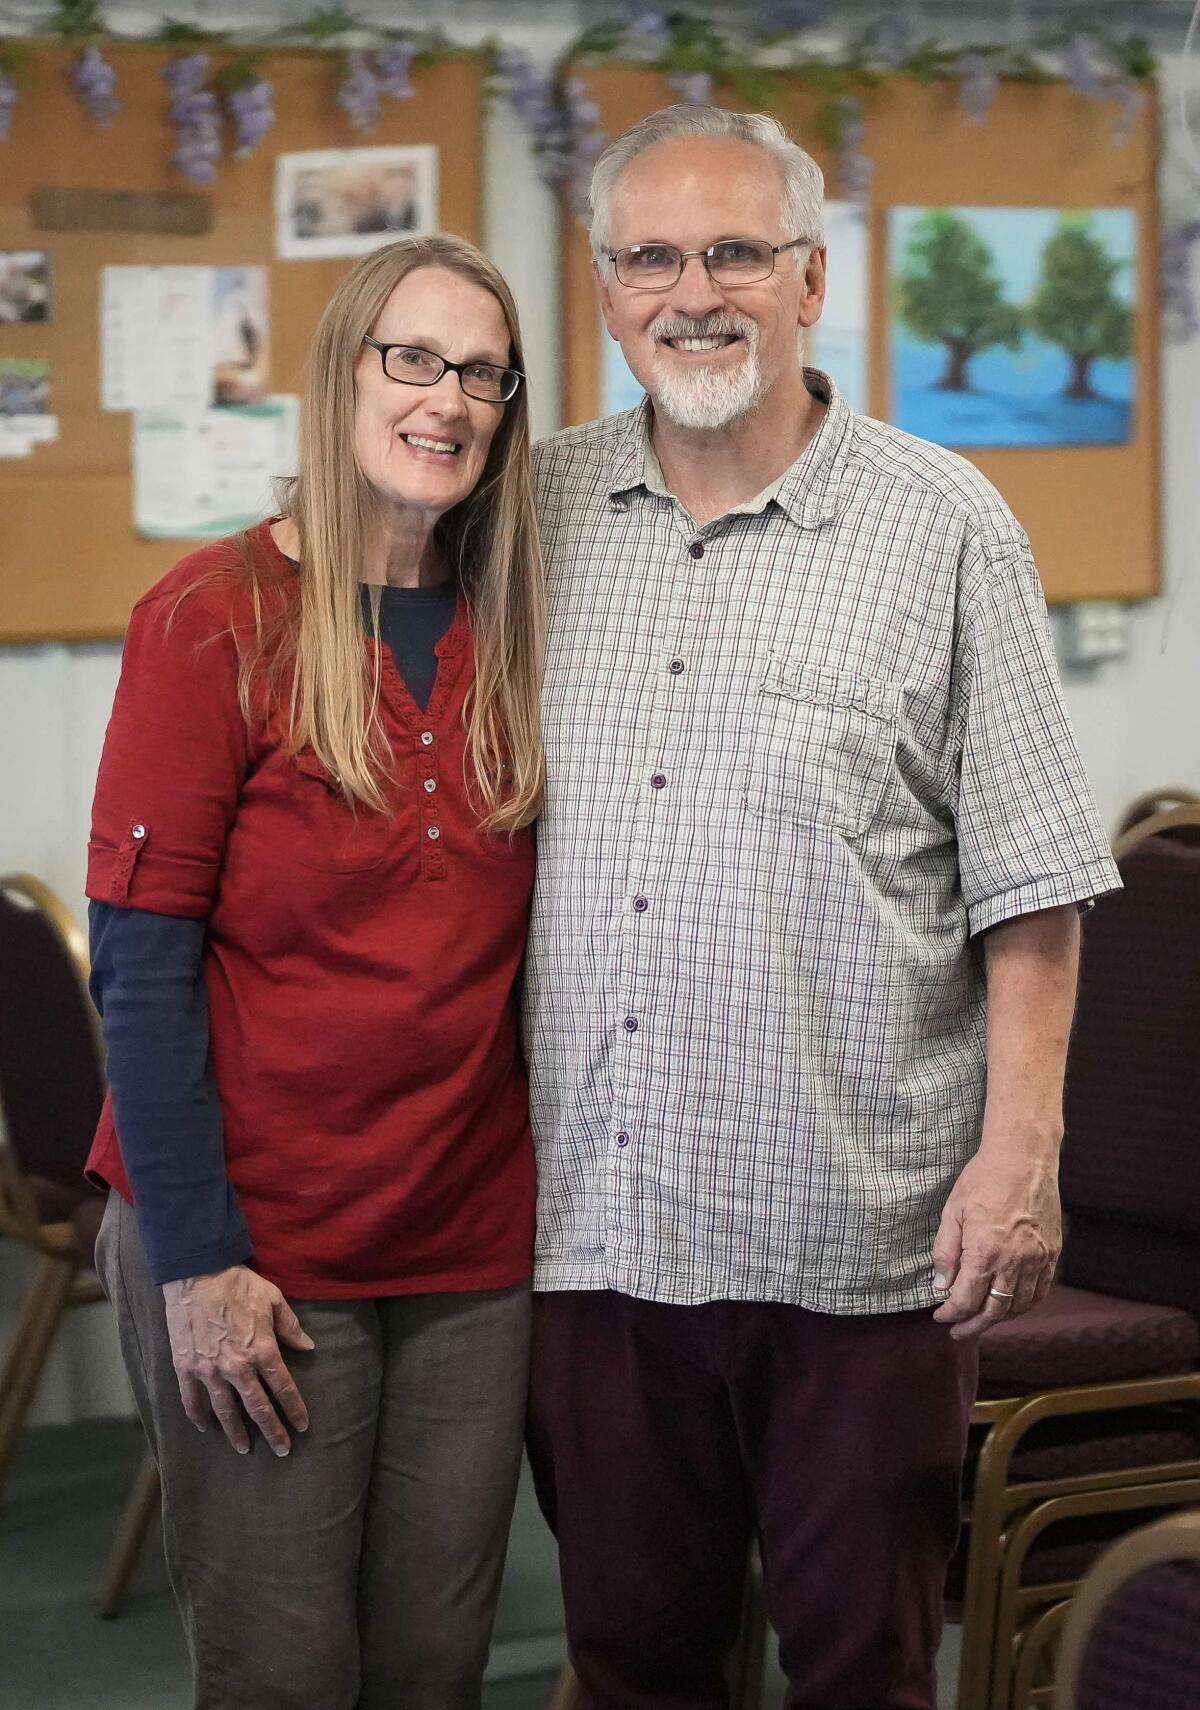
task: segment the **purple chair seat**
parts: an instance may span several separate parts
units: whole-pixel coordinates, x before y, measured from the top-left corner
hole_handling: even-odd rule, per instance
[[[1009,1464],[1008,1483],[1015,1484],[1086,1476],[1124,1469],[1134,1469],[1200,1458],[1200,1419],[1193,1408],[1165,1405],[1155,1408],[1120,1410],[1111,1413],[1057,1417],[1035,1424],[1022,1439]],[[981,1438],[974,1432],[967,1456],[965,1479],[967,1490],[971,1488]]]
[[[1078,1679],[1075,1702],[1079,1710],[1188,1710],[1200,1704],[1200,1561],[1179,1558],[1151,1564],[1129,1578],[1107,1601],[1088,1637]]]
[[[1131,1528],[1160,1519],[1161,1510],[1149,1509],[1089,1516],[1063,1522],[1049,1529],[1026,1558],[1021,1581],[1026,1584],[1047,1585],[1062,1581],[1080,1579],[1109,1545],[1126,1534]]]
[[[1037,1587],[1080,1580],[1108,1547],[1132,1528],[1159,1519],[1161,1509],[1148,1509],[1091,1515],[1061,1521],[1047,1529],[1025,1556],[1021,1572],[1022,1586]],[[947,1575],[947,1599],[953,1602],[961,1602],[965,1591],[966,1565],[966,1544],[960,1543]]]
[[[1010,1396],[1072,1386],[1098,1384],[1185,1372],[1200,1363],[1200,1324],[1191,1314],[1179,1308],[1117,1298],[1057,1283],[1032,1312],[990,1330],[981,1342],[980,1397]]]

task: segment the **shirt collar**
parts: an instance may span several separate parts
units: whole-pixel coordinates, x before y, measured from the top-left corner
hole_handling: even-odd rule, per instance
[[[854,414],[829,375],[807,366],[803,371],[808,391],[828,406],[819,430],[799,458],[759,494],[726,514],[761,514],[773,500],[799,527],[817,527],[838,517],[843,474],[850,449]],[[614,446],[608,490],[613,498],[640,488],[655,494],[669,496],[651,440],[651,406],[648,397],[639,408],[629,413],[627,423]]]

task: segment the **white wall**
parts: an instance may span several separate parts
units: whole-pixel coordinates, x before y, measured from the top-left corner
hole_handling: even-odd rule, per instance
[[[1166,352],[1164,363],[1164,598],[1134,608],[1129,657],[1089,675],[1068,674],[1067,697],[1104,819],[1110,824],[1126,801],[1141,790],[1172,781],[1200,787],[1200,342]],[[92,784],[118,668],[118,646],[0,648],[0,871],[27,869],[47,879],[73,907],[82,911],[85,850]],[[487,122],[486,245],[517,291],[526,336],[536,432],[551,431],[558,423],[558,231],[553,197],[538,181],[524,132],[508,110],[495,109]],[[127,1402],[106,1310],[90,1309],[70,1330],[46,1380],[37,1415],[44,1419],[123,1409]],[[576,7],[554,4],[464,8],[463,19],[483,35],[502,13],[505,34],[546,59],[579,28]],[[0,1339],[3,1343],[27,1269],[23,1256],[0,1253]],[[1169,207],[1186,208],[1188,196],[1174,143],[1167,139],[1164,193]],[[1166,67],[1169,88],[1182,70],[1176,60]]]

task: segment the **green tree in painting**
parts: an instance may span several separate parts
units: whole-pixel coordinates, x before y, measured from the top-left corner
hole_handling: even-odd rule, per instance
[[[968,362],[972,356],[997,343],[1014,350],[1020,345],[1022,326],[1019,310],[1005,301],[990,248],[964,219],[944,209],[933,209],[922,216],[915,224],[907,246],[903,271],[897,280],[899,316],[910,331],[920,340],[946,345],[947,366],[935,386],[944,391],[969,390]]]
[[[1065,216],[1042,252],[1040,277],[1028,308],[1029,326],[1043,338],[1064,348],[1072,365],[1064,396],[1083,400],[1095,396],[1090,383],[1091,364],[1098,358],[1120,359],[1130,354],[1132,337],[1131,307],[1117,297],[1113,282],[1127,264],[1112,257],[1092,231],[1089,216]]]

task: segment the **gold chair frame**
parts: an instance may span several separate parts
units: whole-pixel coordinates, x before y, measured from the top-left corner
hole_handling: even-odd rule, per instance
[[[970,1501],[963,1507],[968,1532],[958,1696],[962,1710],[1008,1710],[1013,1700],[1014,1643],[1020,1628],[1020,1616],[1047,1602],[1069,1598],[1075,1582],[1022,1589],[1014,1578],[1035,1538],[1053,1518],[1066,1516],[1051,1506],[1057,1500],[1077,1504],[1072,1513],[1097,1515],[1135,1506],[1155,1507],[1148,1490],[1175,1480],[1200,1480],[1200,1457],[1183,1461],[1015,1483],[1011,1477],[1011,1463],[1032,1428],[1050,1419],[1158,1407],[1175,1401],[1200,1402],[1200,1372],[1190,1371],[1170,1376],[1060,1389],[976,1403],[971,1422],[990,1427],[979,1452]],[[1126,1492],[1145,1500],[1125,1502]]]
[[[1153,820],[1157,821],[1163,813],[1171,813],[1180,808],[1200,804],[1200,793],[1181,786],[1167,786],[1140,794],[1124,810],[1117,823],[1115,841],[1119,845],[1129,832]],[[1162,829],[1156,825],[1154,829]]]

